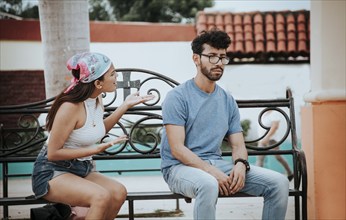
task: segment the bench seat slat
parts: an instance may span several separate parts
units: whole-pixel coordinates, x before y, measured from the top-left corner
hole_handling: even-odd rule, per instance
[[[151,192],[129,192],[127,196],[127,200],[132,200],[130,201],[139,200],[150,200],[171,199],[183,199],[187,200],[188,203],[191,199],[182,195],[170,192],[171,191],[155,191]],[[25,197],[16,197],[0,198],[0,204],[1,206],[6,205],[22,205],[41,204],[45,204],[50,202],[44,199],[37,199],[32,195],[29,196]],[[235,197],[235,198],[240,197],[254,197],[256,196],[252,196],[245,193],[236,193],[236,194],[229,196],[219,196],[220,198]],[[292,189],[291,190],[290,188],[289,193],[290,196],[301,195],[301,191]]]

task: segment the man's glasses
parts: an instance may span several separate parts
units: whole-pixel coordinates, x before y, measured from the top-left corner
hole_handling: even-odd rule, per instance
[[[212,64],[217,64],[221,59],[221,63],[224,65],[228,64],[229,62],[229,58],[227,57],[221,57],[214,55],[199,54],[201,55],[199,56],[204,56],[209,58],[209,62]]]

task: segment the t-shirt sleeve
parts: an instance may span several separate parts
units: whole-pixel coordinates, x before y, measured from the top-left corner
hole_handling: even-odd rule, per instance
[[[230,104],[229,119],[229,129],[227,133],[227,136],[232,134],[242,132],[243,130],[241,126],[239,109],[237,104],[234,98],[231,96]]]
[[[169,92],[166,97],[162,105],[162,111],[163,123],[164,125],[169,124],[179,125],[184,126],[186,122],[187,116],[186,112],[187,114],[185,103],[183,100],[183,96],[173,90],[173,91]]]

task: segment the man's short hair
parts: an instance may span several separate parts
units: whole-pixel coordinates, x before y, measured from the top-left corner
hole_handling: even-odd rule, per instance
[[[227,49],[231,42],[231,40],[227,33],[216,29],[214,29],[207,31],[203,31],[192,41],[191,45],[193,53],[197,54],[201,54],[203,52],[204,48],[203,49],[203,44],[207,44],[217,49]]]

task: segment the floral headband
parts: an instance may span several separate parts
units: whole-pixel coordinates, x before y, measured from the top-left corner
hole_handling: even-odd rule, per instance
[[[79,82],[84,83],[89,83],[97,79],[103,75],[107,72],[111,65],[111,62],[109,58],[103,54],[90,52],[86,52],[84,53],[80,53],[73,56],[68,60],[67,65],[68,70],[80,70],[80,74],[78,79],[74,77],[71,81],[71,85],[66,89],[64,93],[67,93],[73,89]]]

